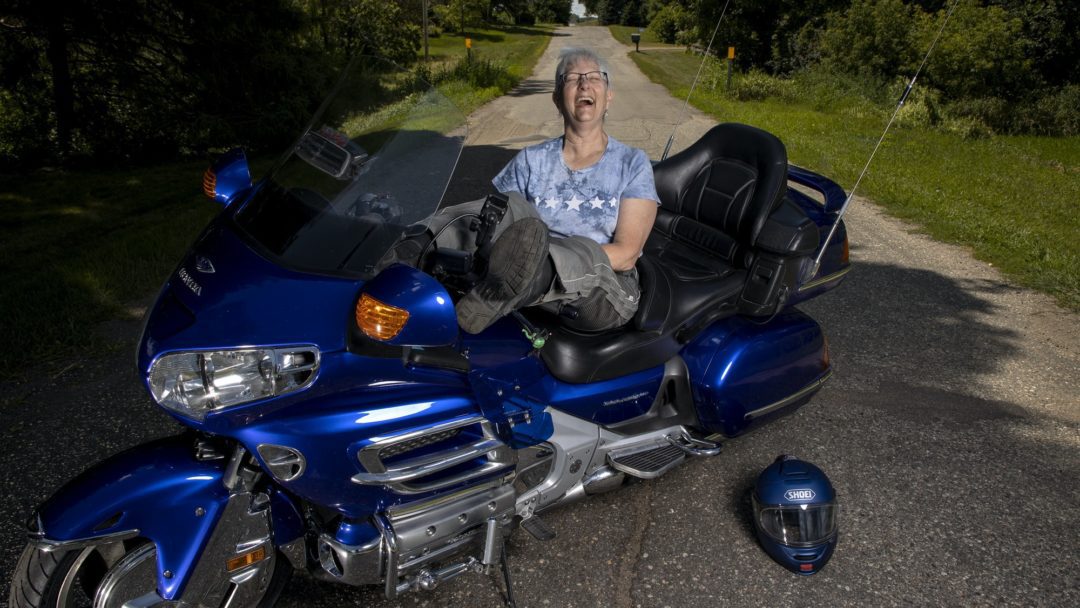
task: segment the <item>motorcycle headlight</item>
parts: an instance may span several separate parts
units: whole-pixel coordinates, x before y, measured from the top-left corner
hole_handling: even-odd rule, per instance
[[[255,348],[166,354],[155,361],[149,372],[149,385],[153,398],[163,407],[195,420],[203,420],[209,412],[295,391],[307,386],[314,380],[319,364],[319,350],[313,346],[266,349]]]

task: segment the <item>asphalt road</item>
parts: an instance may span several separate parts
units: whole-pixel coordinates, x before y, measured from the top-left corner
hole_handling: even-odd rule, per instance
[[[544,544],[519,531],[509,550],[518,606],[888,606],[1077,606],[1080,597],[1080,322],[1046,297],[1012,285],[962,248],[936,243],[864,201],[856,201],[848,218],[854,268],[843,287],[802,306],[822,323],[829,335],[835,376],[802,410],[757,432],[728,442],[721,456],[691,462],[656,481],[639,483],[544,516],[559,536]],[[132,373],[130,345],[116,352],[94,353],[49,376],[0,387],[0,452],[5,470],[0,482],[0,594],[6,598],[9,575],[23,543],[21,523],[33,505],[87,465],[123,448],[176,430],[174,423],[151,406]],[[452,193],[463,199],[486,193],[487,181],[516,148],[560,131],[550,99],[555,50],[567,44],[590,44],[612,59],[616,98],[609,120],[611,134],[658,156],[682,104],[639,74],[603,28],[566,28],[519,91],[480,109]],[[757,473],[779,453],[792,453],[818,464],[832,477],[842,505],[839,546],[829,566],[813,577],[798,577],[775,565],[758,547],[751,531],[747,493]],[[432,591],[388,602],[374,590],[329,586],[298,574],[279,603],[283,607],[500,606],[501,587],[491,579],[470,574]],[[711,123],[695,113],[676,147],[685,146]],[[112,325],[108,330],[131,342],[138,328]]]

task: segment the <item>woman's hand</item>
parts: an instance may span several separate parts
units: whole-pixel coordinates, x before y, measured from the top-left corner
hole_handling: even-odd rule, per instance
[[[645,199],[621,199],[619,211],[612,243],[601,245],[611,263],[612,269],[618,272],[627,271],[634,267],[641,254],[656,217],[657,211],[657,202]]]

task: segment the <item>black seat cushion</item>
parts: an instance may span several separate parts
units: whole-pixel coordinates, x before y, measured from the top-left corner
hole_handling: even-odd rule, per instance
[[[610,331],[594,333],[577,332],[562,325],[555,316],[532,310],[529,315],[533,322],[549,330],[551,334],[540,354],[552,375],[563,382],[584,383],[606,380],[661,365],[676,355],[685,343],[708,324],[735,312],[735,304],[742,289],[746,273],[711,261],[709,265],[697,264],[708,259],[685,250],[680,258],[672,247],[663,259],[646,253],[637,265],[642,285],[641,303],[633,321],[625,327]]]
[[[774,136],[757,128],[735,123],[717,125],[690,147],[654,166],[654,176],[662,208],[658,215],[656,229],[668,237],[695,244],[732,263],[739,263],[737,252],[753,247],[770,213],[780,205],[787,188],[787,159],[785,146]]]

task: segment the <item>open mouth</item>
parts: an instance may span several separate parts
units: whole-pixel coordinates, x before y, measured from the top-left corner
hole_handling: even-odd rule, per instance
[[[575,100],[575,105],[580,106],[592,106],[596,103],[592,97],[580,97]]]

